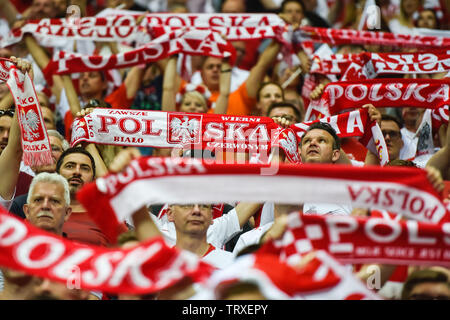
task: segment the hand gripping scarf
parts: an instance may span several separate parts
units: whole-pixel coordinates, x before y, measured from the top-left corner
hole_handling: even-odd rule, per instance
[[[23,160],[26,165],[31,166],[47,165],[53,163],[50,144],[41,109],[34,87],[33,83],[28,74],[24,74],[18,70],[12,62],[8,59],[0,58],[0,81],[6,82],[13,96],[16,107],[16,112],[18,112],[18,118],[21,130],[22,138]]]
[[[295,204],[307,202],[320,203],[350,204],[354,207],[382,209],[398,213],[415,220],[437,223],[446,219],[447,208],[426,177],[426,171],[418,168],[390,167],[355,167],[343,165],[307,164],[298,165],[281,163],[264,165],[258,164],[212,164],[198,159],[142,157],[135,160],[121,173],[108,175],[86,185],[78,192],[77,197],[96,223],[113,242],[118,223],[128,218],[137,210],[145,205],[164,203],[223,203],[239,201],[254,202],[269,202]]]

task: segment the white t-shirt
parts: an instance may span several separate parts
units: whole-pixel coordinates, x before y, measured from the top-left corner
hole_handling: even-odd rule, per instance
[[[414,157],[416,153],[418,138],[415,132],[410,131],[404,127],[400,130],[402,135],[403,145],[402,149],[400,151],[399,158],[405,160],[405,159],[409,159]]]
[[[217,248],[221,248],[233,237],[242,230],[240,227],[239,221],[236,210],[232,209],[226,214],[225,214],[220,217],[213,220],[213,224],[208,228],[207,235],[207,241],[215,247]],[[174,223],[168,221],[165,214],[160,220],[154,214],[149,214],[163,235],[168,245],[174,246],[176,243],[176,232]]]
[[[233,250],[233,255],[236,256],[243,249],[251,245],[255,245],[259,243],[261,238],[270,228],[273,224],[273,221],[244,233],[240,236]]]
[[[221,269],[225,268],[230,265],[234,262],[234,255],[230,252],[217,248],[213,248],[215,249],[211,251],[201,259],[219,269]]]

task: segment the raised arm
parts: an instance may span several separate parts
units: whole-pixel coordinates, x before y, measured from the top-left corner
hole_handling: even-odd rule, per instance
[[[144,241],[157,236],[161,236],[161,233],[151,218],[148,210],[146,207],[142,207],[134,213],[132,217],[137,237],[139,241]],[[110,172],[119,172],[123,170],[130,162],[132,159],[142,156],[137,148],[128,148],[119,152],[112,162],[110,166]]]
[[[447,129],[445,145],[437,152],[433,155],[427,163],[425,167],[433,167],[439,170],[444,180],[450,180],[450,126],[448,124]]]
[[[35,61],[41,70],[45,69],[50,61],[50,59],[47,53],[44,48],[39,45],[34,37],[27,33],[24,37],[24,42],[32,56]],[[55,96],[58,103],[60,99],[61,90],[64,88],[62,77],[57,75],[53,75],[52,78],[53,81],[52,92]]]
[[[163,86],[162,103],[162,111],[176,111],[176,95],[178,88],[177,84],[179,84],[179,80],[176,80],[178,76],[176,71],[177,61],[177,54],[169,58],[164,70]]]
[[[22,157],[21,134],[18,119],[17,109],[13,117],[9,133],[8,144],[0,155],[0,195],[3,199],[8,200],[12,198],[14,194],[20,170],[20,164]],[[23,73],[28,72],[32,80],[33,78],[33,74],[31,65],[28,61],[14,57],[11,57],[11,59]],[[4,104],[7,108],[12,107],[13,103],[11,92],[2,100],[9,101],[9,105]]]
[[[16,8],[10,1],[11,0],[0,0],[0,11],[1,15],[0,16],[6,19],[7,20],[9,25],[12,26],[17,19],[18,13],[17,9]]]
[[[256,98],[258,89],[270,67],[273,65],[281,47],[280,43],[276,41],[272,41],[270,45],[266,48],[260,56],[256,64],[251,70],[246,82],[247,93],[250,98]]]
[[[220,83],[220,91],[219,96],[216,102],[216,105],[214,111],[215,114],[226,114],[228,107],[228,100],[230,92],[231,78],[231,71],[232,69],[228,60],[229,59],[224,59],[221,64]]]
[[[22,158],[21,135],[17,117],[17,112],[15,112],[12,121],[7,145],[0,155],[0,195],[4,200],[9,200],[13,197],[19,174],[20,168],[20,163]]]

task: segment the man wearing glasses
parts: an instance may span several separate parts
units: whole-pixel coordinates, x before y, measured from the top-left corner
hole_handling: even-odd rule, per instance
[[[400,151],[404,144],[401,133],[401,125],[398,119],[392,116],[385,114],[382,115],[381,123],[380,127],[385,140],[388,151],[390,161],[400,159]]]
[[[211,244],[207,242],[207,232],[209,227],[213,224],[212,205],[208,204],[175,204],[169,206],[168,215],[168,221],[174,223],[176,232],[176,242],[175,246],[180,249],[189,251],[197,255],[207,262],[218,268],[224,268],[233,262],[234,257],[232,253],[215,247]]]

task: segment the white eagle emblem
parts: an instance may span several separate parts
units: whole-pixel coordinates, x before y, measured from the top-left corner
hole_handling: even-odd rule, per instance
[[[283,149],[291,162],[297,162],[301,159],[299,159],[298,151],[297,140],[293,132],[288,130],[287,137],[283,139],[283,138],[278,141],[280,145]]]
[[[22,113],[21,114],[21,120],[22,126],[25,132],[24,133],[26,139],[29,140],[33,140],[39,137],[39,132],[37,132],[39,128],[39,122],[40,124],[39,118],[35,111],[30,109],[26,114]]]
[[[173,118],[170,123],[170,128],[172,131],[172,140],[177,141],[182,143],[195,142],[196,138],[198,135],[200,128],[200,124],[199,120],[195,119],[190,119],[184,115],[182,120],[178,118]]]
[[[84,123],[85,122],[78,119],[75,119],[72,126],[72,134],[71,141],[73,142],[78,139],[86,136],[87,135],[85,130],[83,127]]]

